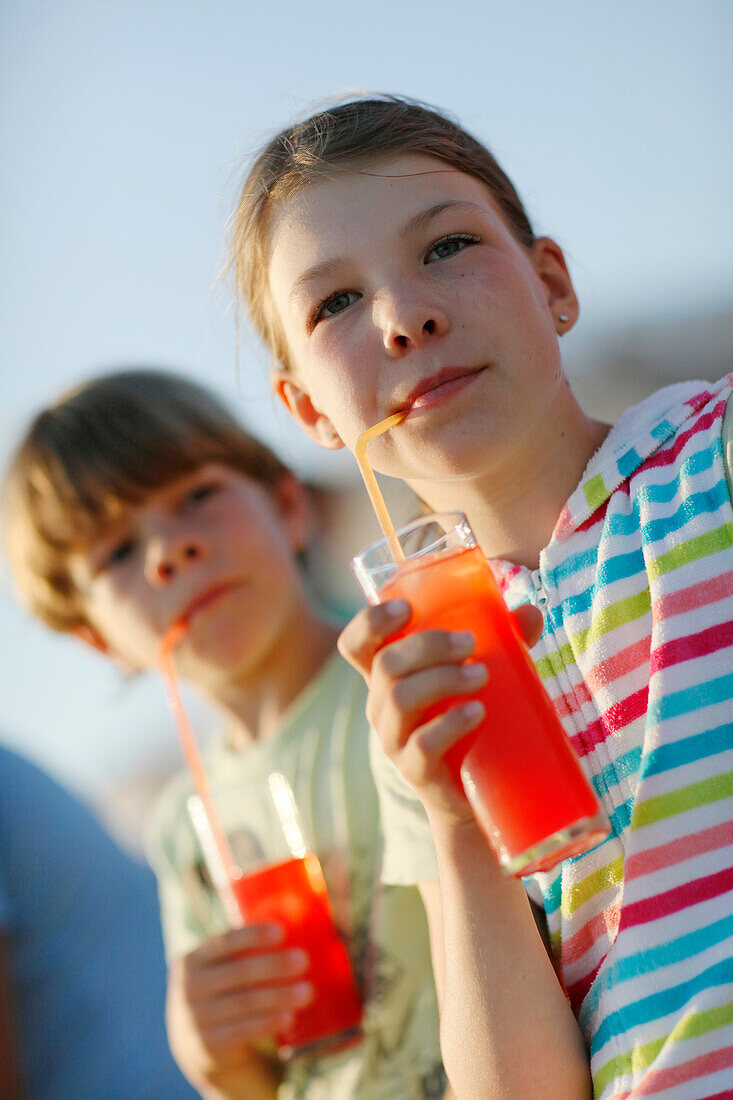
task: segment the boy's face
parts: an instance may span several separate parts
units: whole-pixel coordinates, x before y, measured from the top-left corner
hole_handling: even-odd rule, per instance
[[[270,298],[288,345],[294,371],[277,373],[273,384],[303,428],[325,446],[332,428],[350,450],[365,429],[408,405],[413,410],[403,425],[372,443],[369,454],[378,470],[414,482],[479,474],[530,438],[564,384],[557,341],[558,314],[576,316],[577,306],[562,255],[555,243],[543,238],[529,251],[514,238],[485,185],[431,157],[412,154],[338,173],[333,179],[312,185],[276,209],[271,230]]]
[[[302,601],[302,588],[294,554],[303,544],[309,519],[303,489],[290,477],[284,478],[277,494],[270,495],[261,485],[232,468],[211,462],[153,492],[143,504],[129,507],[116,524],[70,558],[71,575],[83,599],[87,620],[112,654],[138,670],[155,667],[160,641],[176,620],[190,614],[190,629],[176,652],[180,673],[205,688],[253,669],[266,658]]]

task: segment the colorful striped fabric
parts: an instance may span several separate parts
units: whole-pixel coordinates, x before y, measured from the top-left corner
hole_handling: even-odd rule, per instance
[[[530,601],[542,606],[547,626],[532,655],[612,823],[612,836],[597,849],[527,881],[528,892],[544,906],[562,978],[590,1047],[596,1100],[650,1097],[679,1100],[733,1097],[733,566],[733,511],[726,479],[721,433],[726,401],[733,388],[733,374],[715,386],[691,382],[665,389],[622,416],[585,472],[534,572],[505,563],[494,563],[509,605]]]

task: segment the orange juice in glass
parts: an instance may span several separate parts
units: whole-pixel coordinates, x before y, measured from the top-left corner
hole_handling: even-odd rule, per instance
[[[390,539],[382,539],[354,558],[352,568],[370,604],[398,598],[406,599],[412,608],[411,620],[394,638],[425,629],[470,630],[476,639],[472,659],[486,664],[489,675],[486,685],[474,694],[485,706],[484,722],[450,750],[446,757],[457,782],[462,785],[476,817],[507,874],[524,875],[545,869],[598,845],[608,834],[609,824],[559,720],[485,558],[463,514],[426,515],[395,532],[404,560],[394,554]],[[422,717],[425,722],[466,697],[460,696],[426,709]]]
[[[329,1053],[349,1046],[361,1039],[362,1007],[347,949],[336,928],[320,862],[305,842],[291,788],[282,774],[272,772],[269,776],[212,789],[210,798],[230,851],[230,866],[224,867],[211,830],[210,818],[199,795],[189,798],[188,811],[214,884],[223,893],[232,895],[239,911],[237,923],[278,923],[284,931],[283,947],[300,947],[308,953],[310,967],[301,977],[311,982],[314,990],[313,1000],[295,1012],[292,1024],[274,1037],[281,1057],[286,1060]]]

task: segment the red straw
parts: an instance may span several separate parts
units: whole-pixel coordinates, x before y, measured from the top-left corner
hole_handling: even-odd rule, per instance
[[[176,721],[185,760],[191,773],[219,857],[225,873],[225,880],[217,886],[230,924],[235,927],[242,926],[243,919],[231,886],[231,878],[239,876],[239,870],[234,860],[228,840],[215,811],[207,774],[180,692],[173,656],[173,651],[188,631],[188,622],[181,618],[167,631],[160,644],[158,652],[159,665],[166,684],[170,702]]]

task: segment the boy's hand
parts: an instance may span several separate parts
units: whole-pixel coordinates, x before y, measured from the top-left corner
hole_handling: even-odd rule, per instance
[[[475,649],[472,634],[434,630],[417,632],[390,643],[389,639],[407,624],[410,616],[409,604],[402,599],[362,609],[340,634],[339,651],[364,678],[368,686],[367,717],[379,735],[383,749],[417,793],[429,813],[432,809],[458,822],[474,820],[469,805],[456,787],[443,755],[463,736],[476,729],[484,717],[484,707],[471,696],[487,682],[486,665],[468,660]],[[514,615],[522,637],[531,647],[542,632],[542,615],[535,607],[523,606]],[[465,703],[458,703],[428,722],[421,721],[426,709],[451,696],[467,696]]]
[[[294,1011],[308,1004],[313,995],[312,985],[301,978],[308,965],[308,957],[303,950],[280,947],[283,932],[277,925],[253,925],[230,931],[206,941],[194,951],[172,962],[169,974],[167,1016],[171,1048],[182,1070],[194,1085],[215,1084],[222,1076],[231,1077],[231,1071],[241,1067],[243,1086],[248,1072],[257,1072],[257,1063],[263,1061],[250,1044],[271,1037],[291,1024]]]

